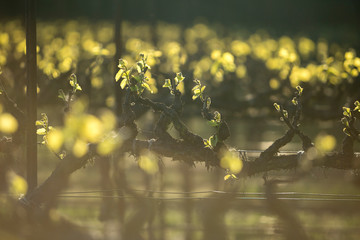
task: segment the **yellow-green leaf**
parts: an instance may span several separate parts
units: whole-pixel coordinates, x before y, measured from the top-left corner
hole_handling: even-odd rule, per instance
[[[115,77],[116,82],[119,81],[124,71],[123,69],[120,69],[117,73]]]
[[[36,126],[43,126],[44,124],[45,123],[39,120],[36,121]]]
[[[150,87],[149,84],[144,82],[142,85],[149,91],[152,93],[153,93],[153,92]]]
[[[167,87],[170,89],[171,89],[171,80],[169,79],[165,79],[165,83],[163,85],[164,88]]]
[[[120,86],[123,90],[126,86],[127,84],[127,79],[123,79],[120,84]]]
[[[276,103],[274,103],[274,106],[277,111],[280,112],[280,106]]]
[[[231,174],[228,174],[224,176],[224,180],[226,181],[227,180],[231,177]]]
[[[197,99],[199,96],[199,94],[194,94],[192,97],[193,100]]]
[[[46,129],[44,128],[39,128],[41,129],[37,129],[36,134],[39,135],[46,135]]]

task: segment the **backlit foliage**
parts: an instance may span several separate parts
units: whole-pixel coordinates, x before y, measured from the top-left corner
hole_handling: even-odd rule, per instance
[[[230,79],[234,80],[246,92],[251,83],[260,80],[269,82],[261,87],[268,89],[279,89],[288,80],[293,88],[302,83],[313,84],[317,83],[335,85],[345,82],[351,82],[359,76],[360,59],[352,49],[348,50],[322,40],[314,41],[306,37],[292,38],[285,36],[273,38],[263,31],[256,32],[250,35],[246,35],[235,32],[228,35],[223,35],[214,27],[199,23],[187,28],[172,24],[158,23],[154,28],[149,25],[124,22],[123,27],[124,52],[123,57],[130,67],[138,61],[138,54],[142,53],[147,57],[146,61],[149,67],[157,66],[156,73],[165,76],[170,72],[184,72],[192,74],[196,78],[211,82],[216,85]],[[114,34],[113,25],[109,22],[90,24],[84,21],[57,21],[52,23],[38,22],[38,65],[47,80],[59,78],[70,73],[84,70],[89,76],[92,87],[101,90],[111,84],[106,84],[111,75],[112,61],[116,49],[113,40]],[[0,24],[0,64],[6,72],[13,71],[12,64],[24,69],[25,35],[20,23],[15,21],[10,21]],[[149,71],[144,73],[151,91],[156,93],[159,86]],[[10,81],[15,81],[10,74],[6,74]],[[113,101],[108,97],[107,105],[111,105]],[[255,76],[254,71],[263,73]]]

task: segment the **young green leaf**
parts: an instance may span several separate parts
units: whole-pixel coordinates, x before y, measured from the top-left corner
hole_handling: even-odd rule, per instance
[[[121,70],[121,68],[126,68],[127,64],[127,61],[124,59],[119,59],[119,62],[118,66]]]
[[[210,109],[211,102],[211,98],[209,97],[207,97],[206,102],[206,109]]]
[[[142,61],[138,61],[140,62],[137,62],[136,68],[139,74],[140,73],[143,71],[144,65]]]
[[[285,110],[283,110],[283,114],[285,118],[288,118],[288,112]]]
[[[121,81],[120,85],[121,89],[124,89],[126,87],[127,83],[127,79],[125,78]]]
[[[44,128],[39,128],[41,129],[37,129],[36,134],[39,135],[46,135],[46,129]]]
[[[171,80],[169,79],[165,79],[165,82],[162,87],[166,88],[166,87],[170,89],[171,91]]]
[[[66,97],[64,91],[61,89],[59,89],[58,92],[58,98],[62,99],[62,100],[66,101]]]
[[[296,90],[298,91],[298,95],[301,96],[303,92],[303,88],[300,86],[296,86]]]
[[[39,120],[36,121],[36,126],[43,126],[44,124],[44,122]]]
[[[343,131],[346,135],[351,136],[347,128],[343,128]]]
[[[201,85],[196,85],[192,88],[192,92],[193,92],[201,87],[199,86]]]
[[[210,143],[207,139],[203,139],[203,142],[205,146],[205,148],[209,148],[212,149],[212,147]]]
[[[124,72],[123,68],[122,70],[121,68],[117,73],[115,77],[116,82],[118,82],[122,76]]]
[[[213,127],[215,127],[219,126],[219,123],[217,122],[213,119],[214,120],[208,121],[208,124]]]
[[[200,92],[203,93],[206,87],[207,86],[202,86]]]
[[[214,114],[214,120],[218,123],[222,122],[221,121],[221,114],[217,111],[215,111]]]
[[[229,179],[230,177],[231,179],[231,174],[228,174],[224,176],[224,179],[225,181]]]
[[[78,84],[76,84],[75,90],[77,90],[81,91],[82,89],[80,85]]]
[[[228,174],[224,176],[224,179],[225,181],[231,178],[233,179],[237,179],[236,175],[234,174]]]
[[[177,85],[184,80],[185,76],[184,78],[181,72],[179,72],[178,74],[177,72],[175,79],[174,78],[176,85]]]
[[[349,123],[347,118],[345,117],[344,116],[341,120],[342,124],[346,126],[347,127],[349,127]]]
[[[359,101],[355,101],[354,105],[355,105],[354,111],[359,111],[360,113],[360,102]]]
[[[350,108],[346,107],[343,107],[343,115],[350,118],[351,116],[351,112]]]
[[[201,93],[201,92],[200,88],[196,88],[193,92],[193,94],[198,95],[202,94]]]
[[[197,99],[200,95],[201,94],[195,94],[192,96],[192,100],[193,100]]]
[[[217,140],[217,135],[213,135],[209,138],[209,142],[212,148],[213,148],[217,145],[218,139]]]
[[[280,105],[276,103],[274,103],[274,106],[277,111],[280,112]]]
[[[77,83],[77,78],[75,74],[73,72],[70,76],[69,80],[69,84],[73,87],[75,87]]]
[[[151,92],[149,93],[153,93],[153,92],[148,83],[144,82],[143,82],[142,86],[143,86],[149,91]]]

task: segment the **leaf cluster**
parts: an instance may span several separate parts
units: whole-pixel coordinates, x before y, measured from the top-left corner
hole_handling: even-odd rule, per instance
[[[355,101],[354,104],[354,108],[352,109],[348,107],[343,107],[343,117],[341,120],[342,124],[344,125],[343,132],[348,136],[354,139],[359,140],[360,140],[359,136],[360,134],[360,132],[356,129],[355,125],[357,118],[356,116],[358,116],[360,112],[360,103],[359,101]]]
[[[140,60],[136,63],[135,67],[128,67],[128,62],[124,59],[120,59],[118,66],[119,69],[115,76],[115,81],[118,82],[120,81],[120,86],[122,89],[129,88],[133,92],[140,96],[146,88],[149,92],[153,93],[153,92],[148,83],[149,79],[148,76],[145,75],[151,67],[147,63],[147,58],[144,54],[140,54]]]

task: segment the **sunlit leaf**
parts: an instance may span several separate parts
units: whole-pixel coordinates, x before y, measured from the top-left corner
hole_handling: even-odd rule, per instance
[[[193,100],[197,99],[200,95],[201,94],[194,94],[192,97]]]
[[[201,91],[198,87],[197,90],[196,88],[193,92],[194,95],[200,95]]]
[[[144,82],[142,85],[151,93],[153,93],[152,89],[150,88],[149,84]]]
[[[349,127],[349,123],[347,118],[345,117],[344,116],[341,120],[342,124],[346,126],[347,127]]]
[[[343,115],[347,117],[351,117],[351,109],[347,107],[343,107]]]
[[[76,88],[74,89],[81,91],[82,89],[80,85],[78,84],[76,84]]]
[[[36,121],[36,126],[43,126],[44,124],[44,122],[39,120]]]
[[[121,68],[126,68],[127,64],[127,61],[124,59],[119,59],[119,62],[118,67]]]
[[[39,128],[41,129],[37,129],[36,134],[39,135],[46,135],[46,129],[44,128]]]
[[[201,87],[199,86],[201,85],[196,85],[192,88],[192,92],[193,92]]]
[[[288,118],[288,112],[285,110],[283,110],[283,114],[285,118]]]
[[[354,104],[355,106],[354,111],[360,111],[360,102],[359,101],[355,101]]]
[[[142,61],[139,61],[138,63],[137,61],[136,68],[139,74],[140,73],[141,73],[144,67],[144,65]]]
[[[121,82],[120,85],[121,89],[124,89],[126,87],[127,83],[127,79],[124,78]]]
[[[217,135],[214,135],[210,137],[209,140],[209,144],[213,147],[215,147],[217,144],[218,140]]]
[[[274,106],[277,111],[280,112],[280,106],[276,103],[274,103]]]
[[[166,88],[166,87],[170,89],[171,91],[171,80],[169,79],[165,79],[165,84],[164,82],[163,87]]]
[[[63,151],[59,154],[58,155],[60,159],[64,159],[66,157],[66,153],[67,152]]]
[[[209,97],[207,97],[206,102],[206,109],[210,109],[211,102],[211,98]]]
[[[237,179],[237,178],[235,174],[228,174],[224,176],[224,179],[225,181],[229,179]]]
[[[210,120],[212,121],[208,121],[208,123],[210,126],[215,127],[219,126],[219,123],[214,120]]]
[[[176,85],[177,85],[184,80],[185,76],[184,78],[181,72],[180,72],[176,74],[175,81]]]
[[[205,146],[205,148],[212,148],[211,144],[210,143],[207,139],[203,139],[203,142]]]
[[[348,130],[347,128],[343,128],[343,131],[346,135],[351,136],[351,135]]]
[[[66,101],[66,96],[63,90],[61,89],[59,89],[58,92],[58,98],[62,99],[62,100]]]
[[[215,111],[214,114],[214,120],[218,123],[222,122],[221,121],[221,114],[217,111]]]
[[[69,84],[73,87],[75,87],[77,83],[77,78],[75,74],[73,72],[70,76],[69,80]]]
[[[298,92],[299,96],[301,96],[303,92],[303,88],[300,86],[296,86],[296,88]]]
[[[224,176],[224,179],[225,181],[229,179],[230,177],[231,179],[231,174],[228,174]]]

